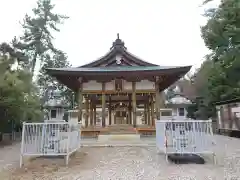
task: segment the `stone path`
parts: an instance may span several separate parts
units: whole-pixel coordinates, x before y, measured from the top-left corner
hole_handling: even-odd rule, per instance
[[[71,158],[69,166],[65,168],[63,159],[38,159],[31,162],[23,168],[11,172],[11,176],[6,179],[19,180],[31,180],[35,179],[48,180],[102,180],[111,180],[166,180],[235,180],[240,179],[240,139],[221,136],[215,136],[217,145],[214,148],[217,155],[217,165],[213,164],[210,158],[207,159],[207,164],[203,165],[183,165],[167,164],[163,155],[156,153],[156,147],[115,147],[101,148],[83,147],[76,155]],[[1,149],[0,152],[1,166],[5,163],[11,164],[14,160],[19,161],[19,143],[18,145],[14,145],[15,149],[9,147]],[[2,180],[5,178],[0,178]]]

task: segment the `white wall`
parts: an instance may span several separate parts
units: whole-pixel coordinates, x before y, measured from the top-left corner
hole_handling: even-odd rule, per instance
[[[83,83],[83,91],[101,91],[102,89],[102,84],[96,81],[92,80],[93,81],[88,81],[90,82]],[[148,80],[141,80],[140,82],[136,82],[136,90],[154,90],[155,88],[155,83]],[[123,90],[130,91],[128,90],[132,90],[132,82],[129,82],[125,80],[123,80]],[[111,82],[107,82],[106,85],[106,90],[115,90],[115,82],[113,79]]]
[[[141,80],[140,82],[136,82],[136,90],[155,90],[155,82],[152,82],[148,80]]]

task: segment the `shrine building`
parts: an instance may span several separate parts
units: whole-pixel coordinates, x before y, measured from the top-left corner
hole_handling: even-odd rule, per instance
[[[78,121],[83,123],[84,127],[94,127],[99,123],[102,128],[115,124],[125,124],[130,125],[133,127],[138,127],[142,125],[154,127],[155,125],[155,120],[160,118],[160,108],[164,108],[164,102],[161,95],[163,91],[186,74],[190,70],[191,66],[174,67],[162,66],[145,61],[134,55],[128,51],[124,43],[119,37],[118,35],[108,53],[102,57],[94,61],[79,67],[61,68],[50,68],[47,70],[50,75],[69,88],[78,94]],[[97,117],[97,110],[95,110],[100,108],[100,117]]]

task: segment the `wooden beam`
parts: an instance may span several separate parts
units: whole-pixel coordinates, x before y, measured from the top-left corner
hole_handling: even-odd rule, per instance
[[[105,87],[105,82],[102,82],[102,127],[105,127],[106,124],[105,119],[105,112],[106,102]]]

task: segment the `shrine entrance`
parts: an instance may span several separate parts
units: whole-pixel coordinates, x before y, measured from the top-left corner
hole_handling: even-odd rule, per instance
[[[127,104],[125,104],[121,102],[119,103],[118,103],[113,107],[115,108],[114,111],[115,111],[114,118],[114,124],[128,124],[128,108]]]

